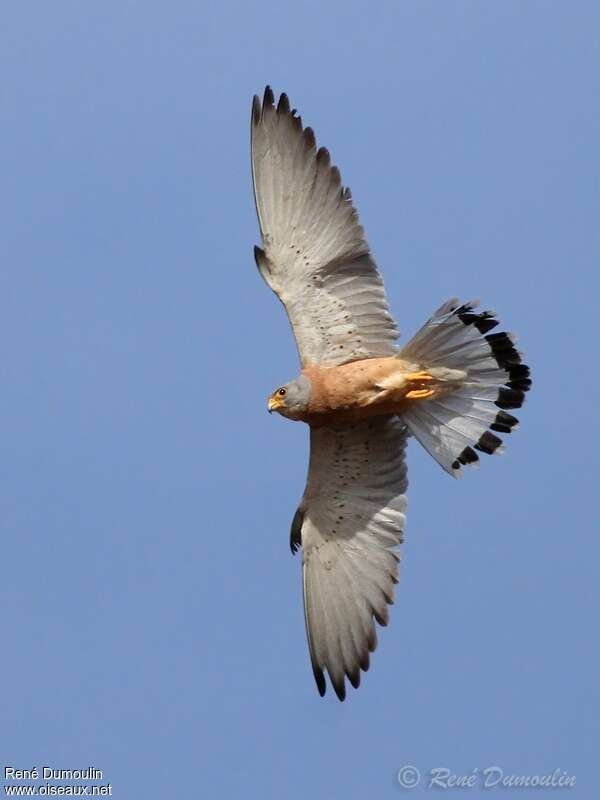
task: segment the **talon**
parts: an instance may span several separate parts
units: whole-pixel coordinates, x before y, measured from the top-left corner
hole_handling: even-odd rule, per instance
[[[430,389],[423,389],[419,390],[415,390],[409,391],[406,395],[406,399],[423,399],[431,396],[434,394],[434,390]]]
[[[409,381],[430,381],[434,379],[430,374],[424,371],[418,371],[420,372],[409,373],[405,375],[405,379]]]

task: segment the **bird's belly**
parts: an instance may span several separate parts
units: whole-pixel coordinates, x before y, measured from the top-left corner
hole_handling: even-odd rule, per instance
[[[362,360],[335,367],[307,367],[303,371],[311,381],[311,398],[305,421],[313,425],[322,425],[355,420],[377,415],[399,413],[407,406],[406,394],[412,387],[412,383],[404,377],[415,370],[416,366],[395,357],[387,357]]]

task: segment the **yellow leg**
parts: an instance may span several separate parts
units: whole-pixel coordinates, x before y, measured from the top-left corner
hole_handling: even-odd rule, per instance
[[[409,391],[406,395],[406,399],[423,399],[432,396],[434,393],[434,391],[430,389],[423,389],[419,390],[413,390]]]
[[[409,373],[404,376],[406,380],[411,381],[429,381],[433,380],[433,377],[425,371],[418,371],[420,372]]]

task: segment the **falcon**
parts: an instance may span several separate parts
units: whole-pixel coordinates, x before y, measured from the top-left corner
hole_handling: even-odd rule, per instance
[[[319,694],[326,693],[325,671],[339,700],[346,696],[346,677],[356,689],[377,643],[376,623],[385,627],[398,578],[398,546],[403,540],[407,491],[406,440],[412,434],[449,475],[460,477],[466,467],[479,463],[480,454],[500,453],[504,447],[498,434],[509,434],[518,423],[511,411],[520,407],[531,384],[529,371],[508,332],[490,332],[499,324],[494,311],[477,311],[477,302],[446,301],[402,349],[397,348],[398,330],[390,313],[382,281],[354,207],[349,189],[342,186],[340,173],[324,147],[317,148],[313,129],[306,127],[283,93],[276,104],[271,87],[266,87],[262,102],[254,96],[251,120],[251,151],[254,194],[263,247],[255,247],[255,260],[262,277],[284,305],[295,336],[301,363],[300,375],[275,390],[268,399],[268,410],[310,426],[310,456],[306,488],[292,522],[290,542],[293,553],[301,548],[305,622],[312,668]]]

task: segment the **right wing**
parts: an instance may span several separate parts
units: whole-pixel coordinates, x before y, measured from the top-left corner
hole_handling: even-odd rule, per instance
[[[254,96],[251,131],[252,169],[255,199],[264,248],[255,248],[255,256],[261,275],[284,304],[294,332],[303,366],[310,364],[335,365],[370,357],[395,355],[398,332],[390,313],[383,285],[351,200],[350,190],[342,188],[339,170],[331,165],[328,151],[324,147],[317,150],[313,130],[302,127],[301,119],[290,108],[287,96],[283,93],[276,108],[272,90],[267,86],[262,103]]]
[[[323,695],[326,689],[324,670],[328,671],[334,690],[341,701],[345,696],[345,674],[356,689],[360,682],[360,671],[369,668],[369,653],[375,650],[377,640],[374,619],[382,626],[388,623],[388,604],[393,603],[394,585],[397,581],[399,557],[394,549],[402,540],[405,517],[407,479],[404,452],[407,436],[405,427],[397,417],[377,417],[343,428],[312,428],[309,471],[306,490],[292,526],[292,550],[302,545],[305,619],[312,666],[319,693]]]

